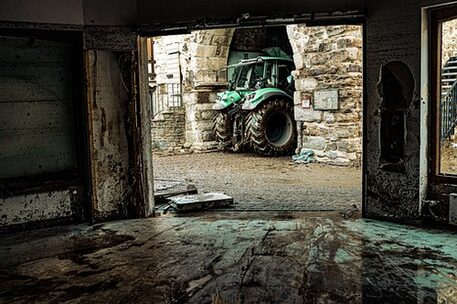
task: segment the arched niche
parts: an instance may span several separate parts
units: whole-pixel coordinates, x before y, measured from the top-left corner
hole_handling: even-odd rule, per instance
[[[380,156],[380,165],[381,169],[388,171],[401,173],[405,172],[405,154],[406,136],[407,132],[406,127],[406,113],[412,101],[415,87],[415,81],[410,69],[406,64],[400,61],[393,61],[381,67],[380,76],[378,84],[378,91],[381,101],[380,144],[381,151]]]

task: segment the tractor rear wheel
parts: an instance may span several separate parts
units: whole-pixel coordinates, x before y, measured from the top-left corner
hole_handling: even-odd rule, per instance
[[[293,107],[292,103],[282,99],[273,99],[265,102],[251,112],[246,121],[246,137],[254,151],[267,156],[288,155],[293,153],[296,146],[297,134],[293,111]]]
[[[220,147],[224,149],[229,149],[232,147],[232,143],[233,129],[232,122],[227,112],[228,111],[219,111],[214,118],[213,123],[213,130],[217,141]]]

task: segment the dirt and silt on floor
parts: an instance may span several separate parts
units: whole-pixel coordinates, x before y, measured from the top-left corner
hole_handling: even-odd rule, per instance
[[[285,210],[300,210],[307,211],[311,210],[340,211],[361,209],[362,195],[361,168],[326,165],[317,163],[305,164],[293,164],[291,157],[262,157],[255,154],[237,154],[225,152],[199,153],[179,155],[169,155],[153,154],[154,165],[155,187],[157,191],[172,191],[185,188],[189,183],[196,186],[200,192],[224,192],[234,198],[236,210],[262,210],[266,211]]]
[[[0,303],[361,303],[457,303],[457,233],[361,219],[356,217],[347,218],[338,210],[358,201],[351,196],[360,195],[360,177],[358,169],[326,167],[316,164],[305,166],[285,165],[286,159],[259,158],[251,155],[237,156],[222,154],[198,154],[167,158],[155,158],[156,173],[167,172],[168,180],[162,183],[163,188],[178,188],[183,181],[180,172],[186,172],[185,178],[190,179],[203,191],[220,190],[220,185],[225,185],[224,191],[234,196],[239,205],[234,211],[205,211],[181,214],[169,213],[147,219],[125,220],[92,225],[84,224],[5,234],[0,235]],[[299,198],[300,203],[318,209],[329,205],[337,211],[284,211]],[[258,212],[245,212],[242,208],[249,206],[254,202]],[[261,192],[265,185],[274,185],[275,191]],[[284,210],[260,211],[264,205],[273,210],[285,205]],[[317,195],[314,199],[303,200],[311,194]]]
[[[119,221],[93,225],[76,225],[0,235],[0,303],[457,303],[457,235],[453,232],[419,229],[414,227],[360,219],[342,219],[338,212],[315,213],[311,212],[271,212],[217,212],[190,214],[184,216],[168,215],[145,219]]]

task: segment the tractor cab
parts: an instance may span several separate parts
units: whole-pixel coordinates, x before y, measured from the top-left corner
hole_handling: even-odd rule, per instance
[[[250,59],[242,60],[236,64],[227,67],[227,71],[234,69],[228,82],[228,90],[217,94],[216,102],[212,108],[218,112],[215,118],[214,129],[216,138],[223,147],[239,151],[239,147],[252,146],[254,150],[265,155],[273,155],[290,153],[295,142],[295,124],[293,114],[293,99],[294,83],[291,73],[295,68],[293,60],[279,48],[264,49],[265,55]],[[257,120],[265,118],[265,126],[257,126]],[[259,145],[259,136],[263,139]],[[275,139],[270,135],[275,133]],[[278,114],[271,116],[273,112]],[[257,130],[261,128],[266,130]]]
[[[227,67],[230,68],[234,68],[233,79],[229,80],[229,90],[243,91],[246,90],[252,91],[267,87],[277,87],[288,91],[293,90],[293,82],[290,74],[294,67],[293,62],[283,59],[285,58],[267,57],[262,56],[254,59],[244,60],[238,64]]]

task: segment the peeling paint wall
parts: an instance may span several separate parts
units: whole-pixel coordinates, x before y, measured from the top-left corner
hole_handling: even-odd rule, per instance
[[[127,136],[127,119],[130,82],[124,78],[121,68],[123,59],[131,55],[127,52],[117,55],[111,51],[89,50],[86,57],[88,70],[87,79],[88,93],[89,131],[92,183],[92,196],[93,216],[96,220],[123,216],[127,216],[132,188],[129,184],[129,145]]]
[[[12,225],[16,226],[22,224],[44,222],[48,221],[55,222],[68,222],[73,221],[75,216],[81,211],[76,204],[80,202],[78,195],[84,189],[79,189],[76,186],[72,189],[57,191],[53,191],[40,193],[28,194],[0,199],[0,229]]]

